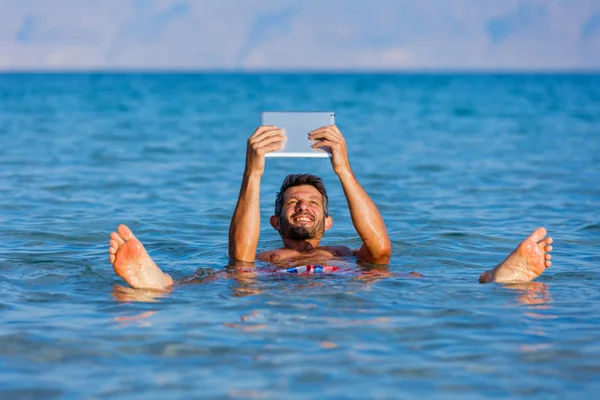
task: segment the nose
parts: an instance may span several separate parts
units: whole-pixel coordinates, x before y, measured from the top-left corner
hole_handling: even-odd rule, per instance
[[[296,203],[296,210],[300,210],[305,211],[303,210],[308,210],[308,202],[303,200],[301,200]]]

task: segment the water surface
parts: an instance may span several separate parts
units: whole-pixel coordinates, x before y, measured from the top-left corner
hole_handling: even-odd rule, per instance
[[[600,387],[600,347],[598,343],[600,299],[600,217],[600,75],[534,75],[86,74],[0,74],[0,392],[3,398],[423,398],[479,398],[483,397],[592,398]],[[260,110],[333,110],[347,141],[353,171],[383,213],[394,246],[389,277],[233,275],[226,279],[209,279],[227,265],[227,232],[243,172],[246,140],[257,126]],[[260,251],[280,245],[278,234],[267,225],[277,189],[287,173],[308,172],[322,176],[328,188],[334,225],[323,244],[361,245],[352,226],[341,187],[327,159],[268,159],[262,183]],[[201,278],[164,295],[131,289],[115,275],[107,257],[108,235],[120,223],[129,224],[164,271],[180,279],[196,274]],[[554,238],[553,266],[534,283],[515,287],[477,284],[479,273],[501,261],[525,236],[543,224]],[[426,275],[419,280],[399,276],[412,270]]]

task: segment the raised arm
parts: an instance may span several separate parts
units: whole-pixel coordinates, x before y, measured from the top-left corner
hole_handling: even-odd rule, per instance
[[[357,254],[359,259],[370,263],[385,264],[389,262],[391,254],[391,243],[382,217],[374,203],[355,177],[349,162],[345,140],[337,126],[333,125],[315,130],[308,135],[311,140],[318,140],[312,147],[317,148],[323,147],[332,153],[331,162],[334,170],[341,182],[348,204],[352,222],[363,243]]]
[[[266,153],[280,149],[285,141],[284,131],[272,126],[260,126],[247,141],[246,163],[237,204],[231,220],[229,232],[229,258],[234,260],[251,262],[255,260],[260,230],[260,186],[262,174],[264,173],[265,161],[264,157]]]

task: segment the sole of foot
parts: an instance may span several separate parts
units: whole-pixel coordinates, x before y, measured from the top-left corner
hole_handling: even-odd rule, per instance
[[[116,273],[128,283],[131,287],[142,289],[156,289],[161,290],[173,285],[173,280],[169,275],[164,273],[156,264],[149,255],[140,241],[135,237],[130,229],[125,225],[119,225],[117,231],[110,234],[109,258],[113,266]]]
[[[551,264],[552,238],[548,236],[545,228],[541,227],[535,230],[532,234],[519,244],[515,250],[501,263],[492,270],[484,272],[479,279],[481,283],[497,282],[498,283],[522,283],[531,281],[543,273]]]

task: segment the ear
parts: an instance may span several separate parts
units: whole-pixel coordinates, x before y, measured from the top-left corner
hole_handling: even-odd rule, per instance
[[[325,229],[326,231],[330,229],[333,224],[333,220],[332,217],[329,216],[325,218]]]
[[[273,228],[277,231],[279,231],[280,227],[280,219],[278,216],[274,215],[273,214],[270,218],[270,223]]]

